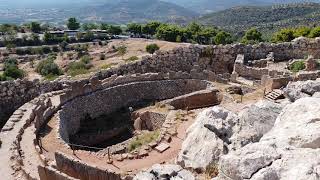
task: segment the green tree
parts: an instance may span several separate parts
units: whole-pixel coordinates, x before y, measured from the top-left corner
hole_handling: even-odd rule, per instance
[[[135,35],[141,35],[142,33],[142,25],[140,24],[134,23],[129,24],[127,25],[127,29],[126,31]]]
[[[292,41],[295,37],[294,34],[294,30],[292,29],[284,29],[280,30],[279,32],[277,32],[273,35],[272,42],[288,42]]]
[[[263,41],[262,37],[262,33],[257,30],[256,28],[253,28],[247,31],[242,39],[242,42],[246,44],[254,44],[258,42],[262,42]]]
[[[181,41],[183,41],[182,36],[183,32],[181,32],[181,29],[175,25],[173,25],[163,24],[159,26],[157,30],[156,37],[159,39],[167,41],[176,42],[178,36],[181,36]]]
[[[310,33],[310,36],[311,38],[320,37],[320,26],[313,28]]]
[[[153,54],[158,50],[161,48],[156,44],[150,44],[146,46],[146,51],[151,54]]]
[[[53,35],[47,32],[45,32],[43,37],[43,41],[46,43],[50,43],[53,39]]]
[[[108,31],[106,32],[112,35],[118,35],[122,33],[122,30],[120,26],[118,26],[106,24],[102,23],[100,28],[103,30],[104,30]]]
[[[192,36],[194,41],[195,41],[200,44],[211,44],[215,43],[213,41],[214,38],[217,34],[218,33],[216,29],[212,27],[204,27],[199,31],[197,32],[193,35]]]
[[[202,30],[200,29],[204,28],[199,24],[195,23],[197,22],[193,22],[191,23],[187,26],[187,30],[191,32],[192,34],[196,34]]]
[[[231,34],[223,31],[221,31],[218,33],[217,34],[214,39],[215,44],[227,44],[232,43],[232,38]]]
[[[82,25],[82,29],[86,31],[91,30],[98,29],[98,25],[93,23],[85,23]]]
[[[68,29],[71,30],[76,30],[80,28],[80,24],[77,20],[77,19],[73,17],[74,18],[69,18],[67,24]]]
[[[37,22],[31,22],[30,25],[30,30],[34,33],[40,33],[41,31],[41,25]]]
[[[297,28],[294,32],[294,36],[296,37],[300,37],[303,36],[304,37],[308,37],[311,31],[311,28],[307,27],[301,27]]]
[[[145,34],[150,35],[152,36],[156,34],[157,29],[161,24],[162,23],[155,21],[151,21],[153,22],[150,22],[146,24],[143,26],[142,27],[142,33]]]

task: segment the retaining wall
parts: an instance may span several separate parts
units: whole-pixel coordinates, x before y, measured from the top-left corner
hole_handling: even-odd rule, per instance
[[[75,178],[83,180],[122,180],[121,176],[118,174],[109,170],[110,169],[102,169],[96,166],[92,166],[81,161],[77,159],[75,159],[64,154],[57,152],[56,151],[55,156],[55,157],[57,168],[59,171],[64,173]]]

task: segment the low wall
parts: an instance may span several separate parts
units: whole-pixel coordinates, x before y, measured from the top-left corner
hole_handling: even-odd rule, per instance
[[[220,104],[221,100],[218,93],[219,93],[219,91],[214,89],[207,89],[209,90],[204,90],[196,92],[195,92],[168,100],[166,101],[160,102],[163,103],[168,104],[176,108],[177,109],[193,109],[202,108],[215,105]]]
[[[76,179],[71,177],[63,173],[62,173],[55,169],[51,167],[45,166],[38,166],[38,170],[40,178],[40,180],[78,180]]]
[[[77,179],[86,180],[122,180],[121,176],[118,174],[107,169],[102,169],[98,167],[87,164],[71,157],[69,157],[64,154],[57,152],[56,151],[55,156],[55,157],[57,168],[59,171]]]

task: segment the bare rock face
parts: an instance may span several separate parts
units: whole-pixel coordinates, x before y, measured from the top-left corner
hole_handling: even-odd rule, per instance
[[[315,149],[320,148],[320,100],[317,98],[304,98],[296,101],[296,102],[285,107],[282,113],[278,117],[272,130],[267,133],[260,141],[275,141],[277,146],[282,147],[288,146],[292,146],[298,148],[311,148]]]
[[[247,179],[262,180],[274,180],[283,179],[288,180],[293,179],[297,180],[314,179],[320,179],[320,135],[319,131],[320,125],[320,102],[318,98],[303,98],[298,100],[294,103],[286,106],[278,117],[273,128],[262,137],[259,142],[250,144],[221,157],[219,162],[220,166],[220,171],[218,179],[226,179],[231,178],[237,180]]]
[[[305,81],[290,82],[284,90],[285,95],[293,102],[301,98],[313,96],[316,92],[320,92],[320,79],[318,79],[314,81],[313,80]]]
[[[195,178],[191,172],[184,169],[181,166],[177,165],[168,165],[170,164],[164,165],[157,164],[153,166],[148,170],[147,171],[138,173],[133,179],[134,180],[163,180],[195,180]]]
[[[237,130],[231,138],[233,145],[232,149],[237,149],[246,145],[254,142],[258,142],[264,134],[271,130],[274,125],[276,119],[280,113],[284,106],[269,101],[263,100],[265,101],[260,101],[255,104],[248,106],[238,114],[239,120],[239,125],[237,126]]]
[[[209,164],[218,162],[221,156],[228,153],[231,150],[237,149],[254,142],[258,142],[262,136],[272,128],[277,117],[280,113],[282,109],[282,106],[268,101],[261,101],[246,108],[237,115],[223,108],[217,106],[204,111],[198,116],[196,122],[187,130],[187,137],[183,143],[181,152],[178,154],[177,163],[184,167],[190,168],[201,171],[205,170]]]
[[[200,113],[195,122],[187,131],[187,137],[182,145],[182,149],[179,154],[177,159],[177,163],[183,167],[192,168],[197,170],[202,171],[213,161],[218,161],[219,157],[223,154],[227,153],[227,147],[230,143],[228,138],[232,136],[233,131],[232,129],[236,125],[238,120],[237,116],[233,113],[220,107],[214,107],[203,111]]]

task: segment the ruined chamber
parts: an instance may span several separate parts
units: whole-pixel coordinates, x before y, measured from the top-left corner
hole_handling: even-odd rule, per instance
[[[59,120],[59,134],[62,140],[72,146],[74,145],[90,151],[95,149],[85,147],[96,147],[100,149],[111,147],[116,147],[120,145],[120,150],[116,148],[112,153],[123,153],[126,149],[126,144],[135,134],[136,127],[134,124],[138,113],[132,113],[132,112],[151,105],[157,102],[167,100],[164,102],[175,102],[179,101],[178,97],[188,94],[213,88],[212,84],[208,81],[192,79],[178,79],[174,80],[166,80],[135,82],[107,88],[78,97],[67,103],[62,107],[58,114]],[[155,131],[160,129],[166,118],[166,114],[148,114],[147,118],[151,119],[145,127],[144,130]],[[167,101],[172,99],[175,101]],[[179,108],[184,107],[180,105]]]

